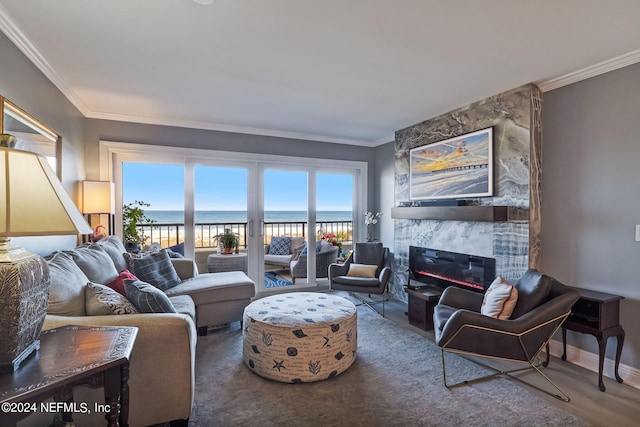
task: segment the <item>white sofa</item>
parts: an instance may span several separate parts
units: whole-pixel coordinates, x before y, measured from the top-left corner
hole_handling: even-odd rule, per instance
[[[54,253],[45,258],[49,266],[51,281],[51,289],[48,312],[43,329],[50,329],[66,325],[117,326],[133,326],[139,329],[130,362],[130,401],[129,422],[130,426],[143,426],[162,423],[187,424],[194,399],[195,371],[195,353],[197,338],[196,325],[208,326],[242,319],[244,306],[248,305],[255,294],[255,286],[243,272],[217,273],[197,275],[193,261],[185,258],[171,259],[175,271],[183,282],[165,292],[178,313],[151,313],[108,315],[87,315],[85,289],[88,280],[95,283],[107,283],[115,271],[121,271],[127,266],[122,243],[116,236],[110,236],[88,247]],[[83,401],[83,395],[75,394],[75,401]]]

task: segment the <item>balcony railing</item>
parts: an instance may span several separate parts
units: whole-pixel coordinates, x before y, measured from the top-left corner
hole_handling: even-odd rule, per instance
[[[239,248],[247,248],[248,224],[244,223],[195,223],[195,245],[197,249],[218,247],[214,236],[221,234],[227,229],[239,235],[240,239]],[[170,247],[184,242],[184,223],[155,223],[139,225],[137,230],[149,239],[145,243],[158,242],[163,247]],[[269,244],[272,236],[299,236],[306,237],[307,223],[303,222],[264,222],[264,244]],[[352,221],[334,221],[330,222],[316,222],[316,232],[321,229],[326,233],[331,233],[335,235],[338,242],[348,243],[353,241],[352,230]]]

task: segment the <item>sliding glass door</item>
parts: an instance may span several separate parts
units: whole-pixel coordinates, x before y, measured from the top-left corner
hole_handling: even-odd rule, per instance
[[[201,271],[206,267],[206,272],[220,272],[240,270],[248,274],[248,267],[249,263],[247,250],[249,241],[248,228],[248,171],[246,167],[225,167],[196,165],[194,170],[194,252]]]
[[[184,165],[134,162],[122,162],[122,205],[132,209],[143,209],[145,217],[135,226],[127,228],[126,224],[130,224],[130,218],[123,218],[124,237],[136,244],[143,246],[156,243],[166,248],[171,248],[184,254],[184,196],[185,192],[184,183]]]
[[[153,225],[143,224],[141,230],[147,237],[146,244],[154,242],[181,252],[196,261],[199,272],[222,271],[228,268],[246,271],[255,283],[258,292],[286,286],[311,289],[326,284],[328,263],[340,258],[345,250],[349,250],[358,233],[358,226],[352,219],[359,206],[365,206],[366,182],[366,164],[360,162],[332,161],[237,153],[211,154],[207,151],[159,147],[138,146],[134,144],[107,143],[112,156],[112,178],[116,183],[117,221],[122,225],[122,206],[140,200],[146,213],[154,221]],[[219,255],[218,237],[227,229],[239,239],[229,258]],[[278,236],[291,238],[283,256],[270,248]],[[329,249],[332,253],[324,260],[323,252]],[[118,233],[122,236],[122,228],[117,226]],[[230,261],[233,256],[237,262]]]
[[[263,198],[264,202],[263,219],[263,230],[265,250],[265,288],[270,288],[307,283],[307,269],[306,256],[300,256],[304,246],[313,230],[309,228],[308,219],[309,214],[308,203],[308,186],[309,173],[305,171],[277,169],[269,167],[263,170]]]

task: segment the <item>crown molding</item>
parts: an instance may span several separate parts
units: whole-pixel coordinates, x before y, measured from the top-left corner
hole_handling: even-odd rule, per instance
[[[165,119],[105,113],[90,112],[84,115],[88,118],[126,122],[166,126],[226,132],[292,139],[332,143],[353,145],[369,147],[375,147],[377,144],[373,141],[331,137],[322,135],[301,133],[259,128],[194,121]]]
[[[547,92],[565,86],[593,77],[631,65],[640,62],[640,50],[636,50],[611,59],[589,66],[577,71],[569,73],[565,75],[536,83],[542,92]]]

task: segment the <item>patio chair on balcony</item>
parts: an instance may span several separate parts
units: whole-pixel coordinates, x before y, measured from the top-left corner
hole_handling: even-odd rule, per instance
[[[271,244],[265,245],[264,263],[266,264],[279,266],[285,268],[289,268],[292,260],[301,252],[304,247],[305,242],[304,237],[300,236],[289,237],[287,236],[275,236],[271,238]]]
[[[339,248],[338,246],[334,246],[325,242],[320,245],[320,249],[316,251],[316,277],[321,278],[328,277],[328,270],[330,264],[337,262]],[[291,261],[290,266],[291,275],[293,284],[295,284],[296,278],[307,278],[307,265],[308,255],[305,247],[301,252],[297,258]]]

